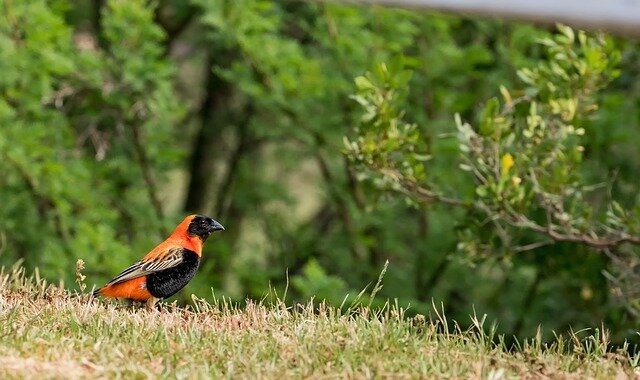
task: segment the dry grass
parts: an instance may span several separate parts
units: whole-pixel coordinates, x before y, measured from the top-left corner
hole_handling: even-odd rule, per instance
[[[517,352],[508,353],[496,337],[484,332],[482,320],[475,319],[476,329],[463,332],[447,326],[445,320],[428,321],[423,317],[405,318],[400,308],[390,306],[376,312],[364,307],[343,312],[335,308],[311,304],[289,308],[280,303],[271,306],[250,302],[242,309],[222,301],[212,304],[195,299],[194,306],[187,309],[168,305],[161,311],[149,312],[143,309],[72,297],[64,290],[33,278],[27,280],[20,269],[0,276],[0,378],[84,378],[89,377],[154,378],[158,377],[183,378],[233,377],[250,378],[365,378],[378,377],[401,378],[478,378],[499,379],[514,378],[634,378],[636,359],[623,354],[606,353],[606,336],[599,330],[592,336],[580,339],[575,336],[565,341],[561,340],[546,347],[537,338],[523,343]]]

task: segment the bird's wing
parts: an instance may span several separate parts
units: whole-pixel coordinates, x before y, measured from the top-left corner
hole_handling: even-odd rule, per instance
[[[183,261],[183,248],[179,247],[173,247],[162,251],[152,257],[146,256],[141,260],[133,264],[107,283],[106,285],[111,285],[129,280],[176,266]]]

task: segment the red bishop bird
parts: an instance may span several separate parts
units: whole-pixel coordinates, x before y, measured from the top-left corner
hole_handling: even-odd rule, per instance
[[[214,219],[201,215],[190,215],[185,218],[168,238],[158,245],[140,260],[126,269],[102,287],[93,292],[94,297],[100,296],[127,299],[139,302],[146,302],[147,308],[152,309],[158,301],[172,296],[185,286],[193,278],[200,264],[203,245],[212,232],[225,229],[222,225]]]

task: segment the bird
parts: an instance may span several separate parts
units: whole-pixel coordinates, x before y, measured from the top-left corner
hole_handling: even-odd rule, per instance
[[[94,298],[99,296],[126,299],[138,302],[145,302],[147,309],[153,309],[158,301],[165,299],[173,295],[183,288],[194,276],[200,264],[203,246],[208,237],[214,232],[224,230],[223,226],[217,221],[207,216],[194,214],[186,217],[166,240],[159,244],[142,258],[127,268],[100,288],[91,293]]]

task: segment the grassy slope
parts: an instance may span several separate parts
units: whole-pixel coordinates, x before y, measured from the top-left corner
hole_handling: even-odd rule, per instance
[[[53,378],[102,377],[146,378],[161,377],[199,378],[212,376],[259,377],[370,377],[487,378],[498,379],[516,376],[532,378],[627,378],[635,376],[630,359],[624,355],[605,353],[602,337],[587,338],[581,352],[568,353],[560,344],[544,351],[535,341],[527,343],[516,353],[507,353],[501,345],[492,344],[486,334],[475,331],[441,334],[442,323],[426,321],[422,318],[405,319],[401,312],[392,307],[375,314],[363,309],[349,317],[332,308],[304,306],[293,309],[250,303],[242,310],[224,304],[210,305],[199,301],[195,308],[189,310],[168,306],[161,311],[152,311],[71,297],[63,290],[17,275],[0,275],[0,377],[49,377]]]

